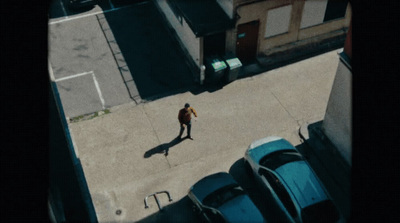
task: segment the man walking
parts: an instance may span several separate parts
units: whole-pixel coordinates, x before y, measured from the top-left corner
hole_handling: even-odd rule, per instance
[[[180,123],[180,132],[178,138],[181,139],[183,133],[186,126],[187,126],[187,135],[186,137],[192,140],[194,139],[191,136],[191,123],[192,113],[196,118],[197,116],[197,114],[194,108],[190,107],[191,106],[187,103],[186,103],[183,109],[180,110],[178,115],[178,119]]]

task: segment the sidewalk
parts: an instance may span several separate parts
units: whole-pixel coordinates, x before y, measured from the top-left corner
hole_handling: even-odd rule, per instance
[[[271,135],[277,135],[285,138],[295,146],[302,145],[298,130],[305,123],[323,119],[330,92],[339,62],[339,58],[336,50],[250,77],[237,80],[213,92],[204,91],[197,94],[187,91],[140,104],[130,103],[110,108],[110,112],[89,120],[69,123],[71,135],[85,175],[99,222],[124,222],[151,221],[151,219],[161,219],[166,215],[160,212],[153,198],[149,198],[149,208],[145,208],[144,197],[157,192],[168,190],[173,200],[171,204],[166,197],[160,196],[160,204],[171,211],[171,207],[175,207],[174,219],[181,222],[196,221],[190,213],[191,207],[187,201],[187,190],[197,181],[206,176],[221,171],[229,172],[233,165],[240,162],[248,145],[253,141]],[[179,133],[178,112],[187,101],[195,108],[199,117],[192,125],[193,141],[187,139],[178,143],[174,140]]]

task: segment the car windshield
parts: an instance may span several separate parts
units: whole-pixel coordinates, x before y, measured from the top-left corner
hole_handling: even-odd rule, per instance
[[[303,209],[302,214],[303,223],[304,222],[308,223],[327,222],[337,222],[339,218],[339,214],[336,208],[333,203],[329,200],[324,200],[326,201],[323,201],[307,207]]]
[[[302,156],[298,152],[291,150],[282,150],[270,154],[264,157],[260,160],[260,164],[265,167],[274,170],[283,165],[287,163],[296,161],[303,160]]]
[[[230,186],[223,188],[220,189],[214,192],[209,195],[203,200],[203,204],[210,207],[217,208],[219,207],[228,201],[236,197],[245,193],[241,187],[236,185],[230,185]]]

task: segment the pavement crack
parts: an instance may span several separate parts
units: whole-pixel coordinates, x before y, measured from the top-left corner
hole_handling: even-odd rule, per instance
[[[271,91],[270,90],[271,93],[276,99],[283,108],[289,115],[291,118],[297,122],[299,121],[295,119],[296,118],[291,115],[291,114],[285,107],[281,102],[277,96]]]
[[[147,113],[145,108],[144,107],[143,105],[142,107],[143,111],[146,116],[147,119],[151,127],[154,134],[157,139],[159,145],[161,145],[161,140],[160,140],[156,130],[155,129],[149,117],[148,113]],[[167,155],[165,155],[165,158],[168,164],[169,168],[171,168],[171,165],[167,157]]]

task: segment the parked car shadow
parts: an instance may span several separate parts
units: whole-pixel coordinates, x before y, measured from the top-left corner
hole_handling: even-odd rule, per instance
[[[174,139],[167,143],[164,143],[147,151],[144,155],[144,158],[148,158],[155,154],[159,153],[160,154],[164,153],[165,156],[168,156],[169,149],[174,146],[180,143],[187,138],[181,138],[183,139],[175,138]]]
[[[136,222],[140,223],[144,223],[163,222],[167,223],[172,222],[170,223],[179,222],[187,222],[200,223],[199,218],[192,210],[192,203],[189,198],[186,196],[185,197],[176,202],[163,207],[163,210],[148,216],[145,218],[138,221]]]

